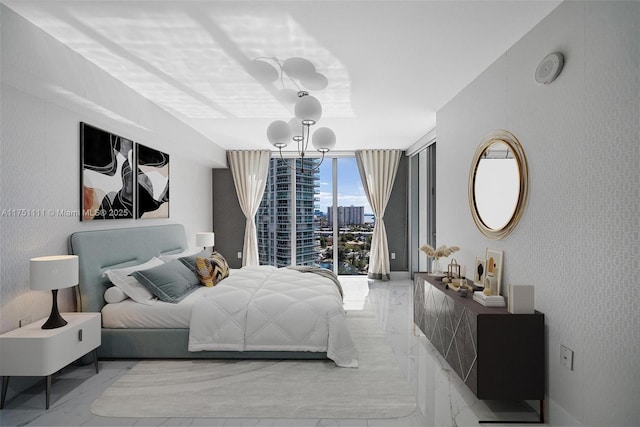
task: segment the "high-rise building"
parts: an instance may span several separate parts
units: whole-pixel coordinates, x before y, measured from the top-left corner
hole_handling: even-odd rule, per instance
[[[314,213],[316,205],[319,201],[317,197],[319,184],[319,171],[311,171],[318,163],[318,159],[271,159],[265,192],[256,217],[259,256],[260,264],[282,267],[293,264],[300,265],[313,265],[318,263],[319,253],[318,239],[314,233]],[[296,244],[292,246],[292,235],[295,231]],[[299,172],[304,161],[305,173]],[[295,164],[296,170],[291,169]]]
[[[364,206],[338,206],[337,210],[338,218],[338,227],[343,227],[349,225],[360,225],[365,223],[364,218]],[[329,206],[327,210],[328,222],[331,225],[333,221],[333,207]]]

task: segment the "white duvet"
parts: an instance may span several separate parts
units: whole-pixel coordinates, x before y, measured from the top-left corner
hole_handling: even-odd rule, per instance
[[[358,367],[358,355],[347,326],[340,291],[332,280],[313,273],[269,266],[243,267],[221,282],[195,302],[191,313],[189,351],[296,351],[325,352],[339,367]]]

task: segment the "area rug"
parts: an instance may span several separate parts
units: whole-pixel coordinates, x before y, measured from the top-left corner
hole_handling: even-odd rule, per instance
[[[369,308],[362,311],[349,311],[347,315],[349,328],[360,355],[359,368],[339,368],[331,361],[313,360],[295,361],[239,360],[141,361],[113,384],[91,406],[91,412],[96,415],[110,417],[142,417],[303,418],[397,418],[407,416],[415,411],[416,401],[389,345]]]

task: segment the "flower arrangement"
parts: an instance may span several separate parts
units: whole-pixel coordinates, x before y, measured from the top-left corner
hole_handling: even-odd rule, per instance
[[[429,245],[425,244],[420,247],[420,250],[424,252],[428,256],[434,257],[437,260],[442,257],[446,257],[459,250],[460,248],[456,246],[447,247],[445,244],[435,249]]]

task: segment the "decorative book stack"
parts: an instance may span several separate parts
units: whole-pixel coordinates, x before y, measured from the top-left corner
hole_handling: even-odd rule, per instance
[[[505,307],[505,302],[504,297],[500,295],[491,295],[489,296],[485,295],[483,291],[476,291],[473,296],[473,300],[485,306],[490,307]]]

